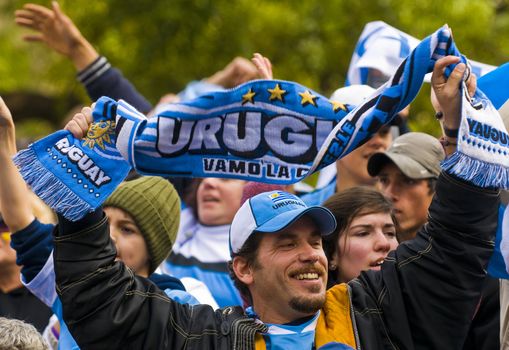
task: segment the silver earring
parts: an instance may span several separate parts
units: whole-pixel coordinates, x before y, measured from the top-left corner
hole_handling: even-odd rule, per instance
[[[333,270],[332,271],[337,269],[337,265],[335,263],[331,263],[329,266],[329,270]]]

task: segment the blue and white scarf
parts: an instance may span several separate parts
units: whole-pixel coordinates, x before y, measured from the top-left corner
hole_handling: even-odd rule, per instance
[[[376,91],[365,103],[350,111],[349,107],[332,101],[297,83],[275,80],[250,82],[228,91],[211,93],[189,102],[171,105],[159,114],[148,119],[124,101],[116,102],[115,129],[117,137],[116,146],[123,158],[140,173],[168,176],[213,177],[228,177],[283,184],[295,183],[309,174],[334,162],[365,142],[382,126],[387,123],[417,95],[426,74],[432,70],[436,60],[448,54],[460,55],[446,26],[420,42],[402,63],[390,80]],[[113,184],[121,181],[128,169],[113,150],[106,157],[100,147],[93,147],[93,153],[99,151],[103,155],[89,155],[112,181],[101,188],[100,197],[92,193],[93,179],[88,179],[87,187],[69,177],[67,170],[53,164],[59,159],[66,160],[69,156],[62,153],[57,144],[63,137],[58,134],[37,142],[28,152],[29,156],[19,155],[17,161],[26,180],[42,198],[48,197],[56,210],[75,219],[96,208],[107,193],[114,190]],[[494,186],[507,187],[507,168],[502,156],[497,154],[501,146],[487,148],[470,145],[476,138],[475,132],[469,132],[467,118],[499,128],[496,115],[489,116],[469,110],[464,104],[467,115],[460,130],[461,137],[456,159],[460,164],[447,163],[449,170],[481,186]],[[492,112],[491,103],[479,91],[474,110],[480,106]],[[101,100],[93,115],[112,116],[99,107],[115,103],[109,100]],[[55,183],[64,184],[68,187],[60,194]],[[69,203],[62,207],[55,198],[65,198]],[[47,176],[51,178],[48,187],[39,179]],[[476,166],[475,173],[464,168],[472,164]],[[33,159],[40,161],[44,166],[33,166]],[[118,175],[106,169],[123,169]],[[72,200],[67,198],[68,191],[76,193]],[[82,148],[87,141],[83,143],[72,141]],[[50,152],[58,157],[43,157]],[[80,209],[80,204],[84,201],[88,204]],[[86,175],[79,178],[87,180]],[[57,182],[52,179],[64,179]]]
[[[115,147],[115,126],[113,117],[116,113],[116,102],[106,97],[103,97],[97,101],[93,112],[94,122],[89,129],[86,137],[82,140],[75,139],[69,131],[62,130],[48,136],[32,144],[26,149],[19,152],[14,159],[24,179],[36,194],[57,212],[72,220],[76,220],[100,206],[126,176],[130,169],[129,165],[123,159]]]
[[[399,68],[392,79],[363,104],[349,113],[345,106],[331,101],[309,89],[295,83],[275,80],[250,82],[229,91],[212,93],[187,103],[170,105],[167,110],[148,120],[123,101],[119,102],[117,112],[118,149],[131,166],[141,173],[175,176],[218,177],[230,177],[284,184],[290,184],[300,180],[309,173],[318,170],[344,156],[367,140],[383,125],[389,122],[393,116],[411,102],[420,89],[425,74],[432,70],[435,60],[447,54],[454,53],[455,49],[448,29],[443,28],[421,42]]]
[[[372,81],[378,79],[382,79],[381,83],[385,82],[384,77],[391,77],[401,63],[419,43],[420,41],[406,33],[395,28],[382,21],[374,21],[366,24],[358,40],[351,59],[348,71],[345,85],[361,84],[365,84],[373,86],[379,86],[380,81]],[[479,78],[497,67],[471,60],[470,61],[472,72]],[[369,74],[369,69],[376,69],[382,73],[382,77],[374,77]],[[428,75],[425,81],[429,81]]]

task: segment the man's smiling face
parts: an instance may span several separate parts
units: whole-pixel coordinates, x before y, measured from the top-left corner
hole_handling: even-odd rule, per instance
[[[327,260],[322,247],[322,238],[317,226],[309,216],[304,216],[284,229],[275,233],[255,233],[263,235],[258,250],[256,262],[252,267],[251,279],[248,285],[252,296],[254,309],[262,321],[272,323],[285,323],[314,314],[322,307],[325,301],[327,274]]]

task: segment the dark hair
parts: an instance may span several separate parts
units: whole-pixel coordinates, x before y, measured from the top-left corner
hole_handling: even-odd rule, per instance
[[[202,178],[195,178],[197,179],[193,179],[182,199],[185,204],[192,209],[194,216],[198,219],[197,193],[199,186],[203,180]]]
[[[242,257],[246,260],[247,264],[256,268],[259,264],[257,257],[258,251],[263,234],[261,233],[252,233],[249,237],[245,242],[241,248],[237,253],[233,254],[232,259],[228,263],[228,268],[230,276],[233,281],[235,286],[239,291],[242,297],[247,301],[249,305],[252,305],[252,297],[247,285],[240,281],[236,275],[233,269],[233,259],[238,256]]]
[[[437,178],[435,178],[431,177],[433,178],[428,178],[427,181],[428,181],[429,193],[431,195],[435,193],[435,189],[437,181]]]
[[[341,236],[356,216],[377,213],[389,213],[393,222],[397,227],[397,221],[394,212],[394,208],[392,202],[380,192],[370,187],[359,186],[350,188],[335,194],[325,201],[322,205],[331,211],[335,217],[337,222],[337,227],[334,233],[323,238],[323,248],[329,262],[331,262],[335,253],[339,246],[338,243]],[[332,286],[339,283],[339,274],[340,266],[335,270],[329,270],[328,277],[328,287]]]

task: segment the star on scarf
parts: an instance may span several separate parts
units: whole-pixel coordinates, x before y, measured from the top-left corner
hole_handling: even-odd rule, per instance
[[[269,101],[276,100],[282,101],[284,104],[284,97],[287,92],[281,88],[279,84],[275,84],[277,85],[272,89],[268,89],[268,91],[271,94],[269,98]]]
[[[344,104],[341,103],[336,101],[330,101],[331,105],[332,104],[333,110],[336,114],[339,110],[347,111],[347,109]]]
[[[313,95],[308,91],[310,90],[307,90],[304,92],[298,94],[301,96],[301,105],[304,106],[310,104],[316,107],[316,103],[315,99],[318,99],[318,97]]]
[[[249,102],[253,104],[254,104],[254,98],[256,94],[256,92],[252,91],[251,87],[246,94],[242,95],[242,105],[247,104],[245,103]]]

